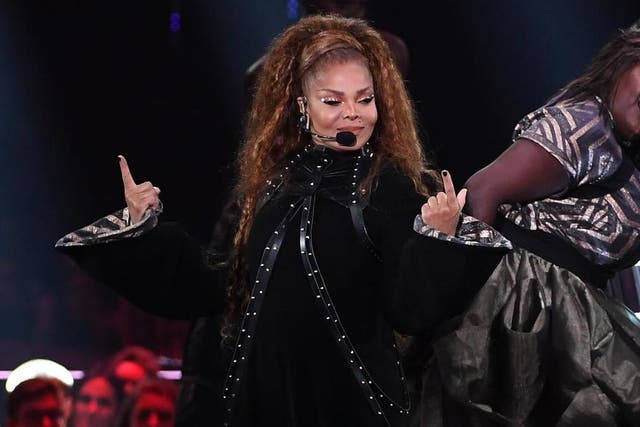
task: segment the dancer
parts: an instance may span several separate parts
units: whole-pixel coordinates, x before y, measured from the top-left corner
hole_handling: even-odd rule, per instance
[[[640,257],[640,173],[637,168],[640,130],[640,31],[634,27],[621,31],[600,52],[582,75],[569,83],[540,108],[525,116],[515,127],[512,145],[493,162],[473,175],[466,184],[469,197],[466,212],[498,229],[515,247],[504,257],[466,312],[433,342],[433,353],[422,376],[421,426],[497,425],[558,426],[637,426],[640,419],[640,323],[629,309],[606,296],[603,289],[613,273],[636,263]],[[455,243],[457,239],[448,235],[440,237]],[[425,233],[437,234],[424,227]]]

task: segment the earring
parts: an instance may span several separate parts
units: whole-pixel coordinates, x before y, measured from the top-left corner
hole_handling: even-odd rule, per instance
[[[297,99],[300,112],[300,116],[298,120],[298,126],[301,131],[306,132],[310,132],[310,119],[306,108],[307,100],[304,96]]]
[[[305,112],[300,114],[298,125],[301,131],[308,132],[310,132],[310,122],[308,114],[305,110]]]

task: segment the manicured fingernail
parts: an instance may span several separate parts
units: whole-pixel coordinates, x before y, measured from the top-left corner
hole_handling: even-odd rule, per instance
[[[444,170],[441,172],[443,176],[447,176],[448,175],[448,171],[446,170]]]

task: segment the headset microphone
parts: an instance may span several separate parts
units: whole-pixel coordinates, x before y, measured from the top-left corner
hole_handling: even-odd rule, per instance
[[[318,134],[314,132],[310,132],[310,134],[324,141],[335,141],[342,146],[346,146],[350,147],[355,145],[357,139],[354,133],[347,131],[342,131],[337,133],[335,137],[323,135]]]
[[[356,141],[356,137],[354,133],[347,131],[340,131],[342,132],[338,132],[336,136],[336,140],[340,145],[344,146],[348,146],[350,147],[355,145]]]

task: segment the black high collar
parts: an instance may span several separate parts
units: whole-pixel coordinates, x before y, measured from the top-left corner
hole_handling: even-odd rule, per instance
[[[345,205],[349,205],[354,199],[359,199],[358,186],[367,173],[371,162],[372,152],[367,144],[361,150],[349,151],[337,151],[327,147],[315,145],[301,153],[299,160],[291,165],[289,177],[284,192],[288,195],[301,196],[316,193]]]

